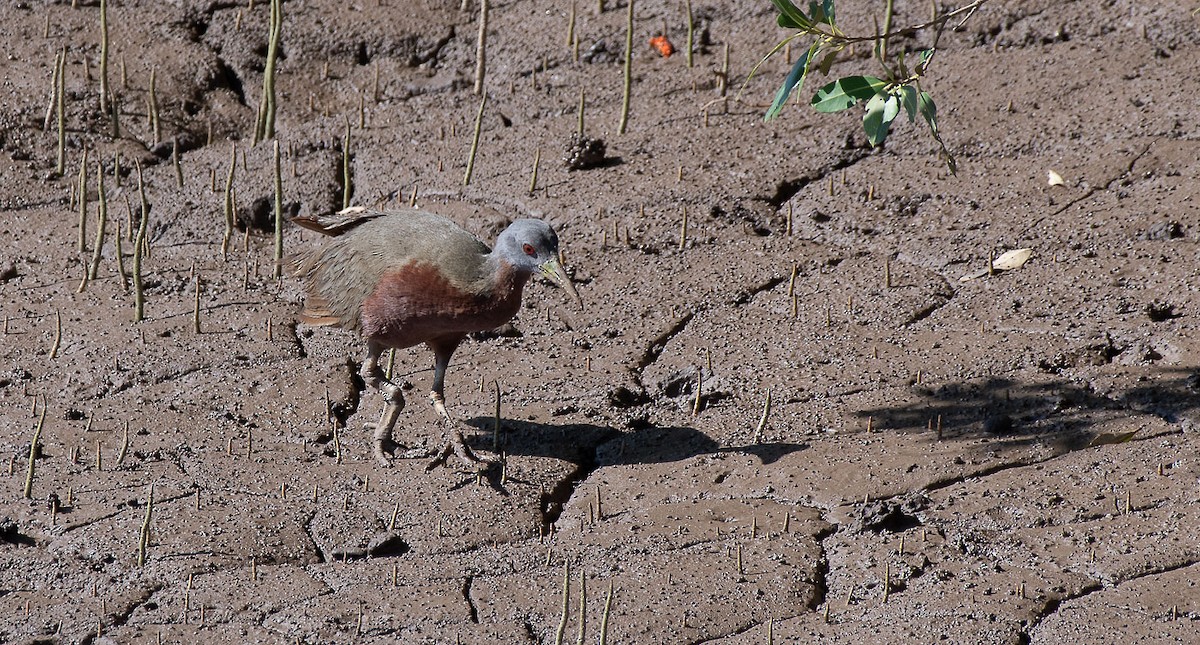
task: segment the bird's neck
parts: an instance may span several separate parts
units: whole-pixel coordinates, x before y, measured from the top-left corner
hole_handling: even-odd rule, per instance
[[[514,297],[519,303],[524,287],[532,273],[519,269],[510,262],[492,253],[487,260],[485,273],[487,284],[484,293],[493,294],[496,300],[507,300]]]

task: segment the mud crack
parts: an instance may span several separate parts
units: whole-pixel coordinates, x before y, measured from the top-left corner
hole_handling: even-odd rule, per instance
[[[821,510],[820,517],[827,527],[820,530],[815,537],[815,542],[819,550],[816,565],[814,571],[815,577],[811,582],[814,588],[813,598],[808,608],[815,612],[825,603],[829,593],[829,584],[828,579],[830,568],[826,541],[836,535],[839,529],[838,525],[830,520],[827,512]]]
[[[478,612],[477,608],[471,596],[471,592],[474,576],[467,576],[464,580],[461,591],[469,610],[468,616],[470,621],[475,624],[479,624]]]
[[[633,381],[641,392],[645,393],[645,386],[642,379],[645,369],[657,360],[671,340],[683,331],[699,312],[698,310],[689,312],[675,322],[666,330],[653,339],[639,358],[631,370]]]
[[[325,555],[324,551],[317,540],[312,524],[316,517],[316,510],[309,512],[307,516],[302,523],[303,530],[311,544],[313,553],[315,553],[319,563],[324,563],[328,562]]]
[[[635,370],[637,377],[638,384],[641,385],[640,378],[640,372],[656,361],[670,341],[684,330],[698,312],[694,311],[686,314],[665,331],[651,341],[637,362]]]
[[[436,59],[440,53],[455,37],[455,28],[451,24],[448,34],[437,42],[426,51],[411,57],[407,62],[409,67],[416,67],[424,64]]]
[[[932,302],[912,313],[902,324],[902,326],[912,325],[929,317],[950,302],[956,292],[952,288],[949,294],[938,292],[931,294]]]
[[[1060,215],[1069,209],[1099,193],[1108,191],[1114,183],[1132,174],[1137,162],[1149,152],[1155,142],[1151,141],[1139,152],[1132,157],[1122,172],[1106,181],[1101,185],[1091,187],[1082,195],[1067,202],[1062,206],[1047,214],[1037,219],[1020,232],[1021,237],[1027,237],[1029,233],[1047,219]]]
[[[841,158],[837,160],[794,179],[780,181],[776,186],[775,193],[768,197],[760,198],[777,210],[781,208],[786,204],[797,194],[810,184],[820,181],[835,172],[850,167],[871,154],[871,150],[867,148],[853,148],[843,152]]]
[[[542,531],[548,533],[561,515],[566,504],[571,498],[578,483],[586,479],[598,466],[597,454],[599,445],[595,445],[585,459],[581,459],[574,469],[547,491],[542,493],[540,503],[540,508]]]
[[[1200,564],[1200,560],[1186,560],[1169,566],[1151,569],[1137,575],[1124,579],[1113,585],[1106,586],[1097,581],[1084,585],[1078,593],[1048,600],[1038,614],[1020,634],[1021,642],[1027,643],[1032,642],[1032,633],[1042,622],[1056,613],[1064,603],[1083,598],[1099,591],[1117,588],[1124,584],[1145,578],[1164,574],[1194,566]]]
[[[789,279],[781,276],[771,279],[759,285],[736,292],[730,303],[736,306],[741,306],[750,302],[758,295],[764,292],[772,290]]]
[[[117,610],[109,613],[102,621],[104,627],[108,628],[124,626],[137,610],[148,602],[156,593],[164,588],[164,584],[160,582],[154,582],[131,592],[136,595],[125,598],[126,602]],[[98,640],[97,633],[90,632],[78,641],[82,645],[89,645]]]

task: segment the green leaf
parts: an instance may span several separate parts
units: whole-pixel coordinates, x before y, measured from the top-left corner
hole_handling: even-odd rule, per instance
[[[927,92],[921,92],[918,101],[918,109],[920,114],[924,117],[928,124],[935,139],[941,142],[936,119],[936,106],[931,95]]]
[[[955,159],[950,153],[940,135],[937,124],[936,117],[936,106],[931,96],[926,92],[920,92],[918,103],[918,111],[925,119],[930,126],[931,134],[940,146],[941,153],[945,156],[948,168],[952,174],[956,174],[957,167]]]
[[[917,89],[911,85],[906,85],[897,89],[906,112],[910,123],[914,122],[918,110],[919,94]]]
[[[796,33],[785,38],[780,41],[757,63],[753,66],[743,84],[743,89],[756,76],[758,71],[762,65],[774,55],[786,47],[789,43],[804,35],[801,33]]]
[[[823,76],[828,76],[830,69],[840,50],[836,50],[829,51],[822,59],[818,66],[818,69]]]
[[[905,63],[905,53],[902,49],[896,56],[896,62],[900,77],[902,78],[906,78],[910,76],[909,71]]]
[[[900,98],[895,91],[889,93],[885,102],[884,117],[884,121],[890,124],[896,117],[899,113],[901,105],[900,104]]]
[[[867,103],[866,107],[867,111],[863,120],[864,129],[872,146],[878,146],[884,141],[890,128],[891,123],[899,112],[900,107],[898,97],[890,93],[879,93],[872,97]]]
[[[807,73],[809,56],[817,46],[816,42],[812,47],[798,58],[788,75],[776,94],[772,104],[764,116],[764,121],[769,121],[777,116],[793,91],[802,87],[804,78]]]
[[[807,18],[802,11],[795,6],[790,0],[771,0],[772,3],[779,12],[777,23],[780,27],[792,29],[809,30],[813,27],[812,21]]]
[[[934,50],[932,49],[928,49],[926,50],[921,50],[919,62],[915,70],[918,75],[923,75],[932,57]]]
[[[822,0],[819,2],[816,0],[810,0],[809,5],[809,15],[814,23],[821,24],[821,23],[828,24],[832,26],[834,22],[833,0]]]
[[[830,113],[839,111],[849,108],[861,101],[870,99],[884,89],[886,82],[878,78],[869,76],[852,76],[839,79],[820,88],[813,97],[811,104],[817,112]]]

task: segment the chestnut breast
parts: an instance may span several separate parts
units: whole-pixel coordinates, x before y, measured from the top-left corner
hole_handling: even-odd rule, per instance
[[[520,309],[523,287],[529,276],[516,271],[509,263],[501,261],[485,282],[486,288],[478,290],[450,279],[441,268],[430,262],[414,261],[384,272],[374,289],[361,305],[361,326],[363,335],[386,346],[400,348],[412,346],[440,336],[467,333],[495,328],[510,320]]]

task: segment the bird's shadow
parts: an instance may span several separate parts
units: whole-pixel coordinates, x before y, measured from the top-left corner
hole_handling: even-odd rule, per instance
[[[660,427],[645,423],[624,431],[608,426],[589,424],[543,424],[502,418],[498,437],[499,448],[507,457],[516,455],[557,459],[571,463],[574,467],[542,492],[542,520],[545,529],[555,523],[578,485],[599,468],[610,466],[674,463],[704,455],[727,453],[749,454],[758,457],[765,466],[789,454],[809,448],[807,444],[779,443],[757,443],[744,446],[723,446],[707,435],[692,427]],[[473,446],[490,450],[496,442],[495,418],[477,417],[464,422],[481,431],[468,439]],[[532,486],[534,482],[523,482],[508,476],[508,469],[490,468],[486,473],[469,481],[485,480],[499,494],[508,495],[507,484],[521,484]]]
[[[545,424],[502,418],[499,444],[505,454],[558,459],[569,462],[588,471],[604,466],[667,463],[682,461],[698,456],[725,453],[753,454],[765,465],[773,463],[787,455],[808,448],[808,443],[751,443],[739,446],[723,446],[711,437],[692,427],[663,427],[646,424],[624,431],[608,426],[572,423],[562,424]],[[494,417],[475,417],[464,422],[480,431],[468,440],[474,447],[491,450],[494,442]]]

